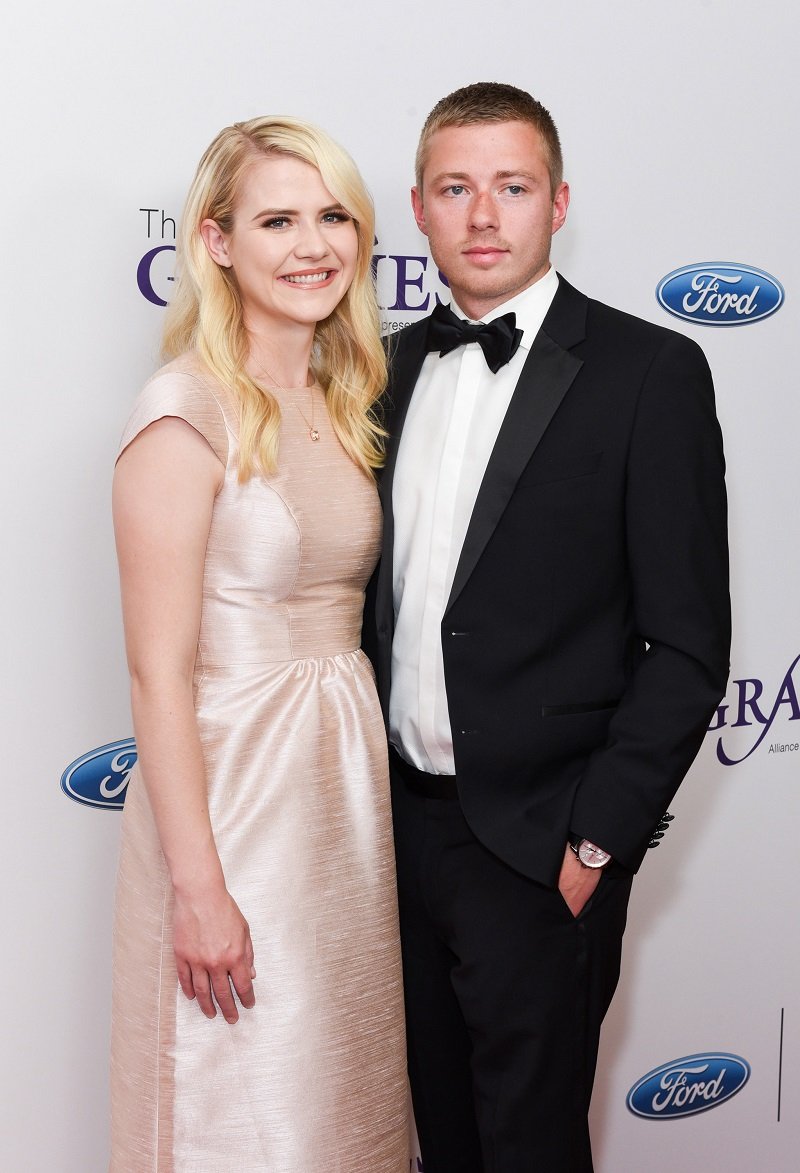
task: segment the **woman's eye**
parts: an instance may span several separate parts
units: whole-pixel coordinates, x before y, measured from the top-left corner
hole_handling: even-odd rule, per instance
[[[287,217],[273,217],[265,222],[264,227],[266,228],[283,229],[288,223]]]
[[[348,222],[352,219],[344,210],[326,213],[323,217],[323,222],[328,223],[339,223]]]

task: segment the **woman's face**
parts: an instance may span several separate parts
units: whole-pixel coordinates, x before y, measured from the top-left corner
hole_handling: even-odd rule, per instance
[[[205,221],[201,229],[209,251],[216,262],[234,270],[241,296],[246,326],[250,329],[283,327],[294,324],[313,326],[330,315],[346,293],[354,277],[358,250],[357,229],[352,219],[326,188],[315,167],[291,156],[277,155],[256,160],[245,174],[234,209],[234,227],[229,235],[221,234],[213,221]]]

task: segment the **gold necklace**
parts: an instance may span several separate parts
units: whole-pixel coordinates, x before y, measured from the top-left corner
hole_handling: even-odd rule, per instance
[[[310,393],[311,409],[311,422],[308,421],[298,403],[294,401],[296,407],[308,429],[308,433],[309,437],[312,442],[318,442],[321,438],[319,430],[314,426],[314,386],[313,381],[309,389]],[[275,389],[286,390],[283,387],[266,368],[262,367],[260,372],[267,376]]]
[[[314,390],[312,385],[310,389],[311,411],[311,421],[308,420],[300,407],[299,403],[295,400],[295,405],[297,409],[308,429],[308,434],[311,441],[316,442],[320,440],[320,432],[314,425]]]

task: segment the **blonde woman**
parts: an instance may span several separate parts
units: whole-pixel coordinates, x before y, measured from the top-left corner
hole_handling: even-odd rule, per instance
[[[363,592],[378,555],[381,517],[372,472],[381,462],[381,430],[371,410],[386,381],[371,274],[373,215],[370,199],[350,157],[318,129],[284,117],[256,119],[224,129],[205,152],[188,196],[178,245],[179,280],[165,329],[166,365],[146,384],[124,433],[115,476],[114,509],[138,759],[126,798],[115,922],[111,1169],[118,1173],[202,1171],[209,1173],[313,1173],[339,1169],[399,1173],[408,1167],[403,1021],[385,740],[371,669],[359,647]]]

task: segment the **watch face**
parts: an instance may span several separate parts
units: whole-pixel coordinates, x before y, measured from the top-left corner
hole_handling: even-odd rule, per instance
[[[579,845],[578,850],[578,855],[579,859],[586,867],[593,868],[599,868],[604,866],[610,861],[611,855],[584,838]]]

